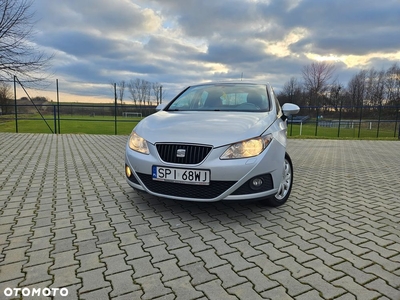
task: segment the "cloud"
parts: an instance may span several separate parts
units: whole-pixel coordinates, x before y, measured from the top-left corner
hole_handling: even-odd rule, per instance
[[[139,78],[162,83],[171,93],[178,92],[178,88],[197,82],[215,80],[238,80],[243,76],[247,81],[269,81],[279,89],[292,76],[301,77],[301,68],[315,60],[322,59],[334,59],[343,78],[347,78],[351,72],[357,72],[357,68],[379,67],[400,61],[400,40],[397,36],[400,29],[400,3],[396,0],[375,1],[367,0],[331,0],[327,1],[307,0],[232,0],[210,1],[182,0],[90,0],[80,1],[76,0],[62,1],[43,0],[34,2],[37,20],[35,27],[36,33],[33,42],[40,48],[55,54],[52,71],[56,77],[66,81],[79,81],[99,84],[99,91],[109,82]]]

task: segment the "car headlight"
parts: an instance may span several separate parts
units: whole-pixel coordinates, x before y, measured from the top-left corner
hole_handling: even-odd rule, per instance
[[[145,154],[149,154],[149,150],[147,145],[147,141],[134,132],[132,132],[129,139],[129,146],[132,150]]]
[[[260,137],[251,139],[239,142],[231,145],[222,155],[219,159],[231,159],[246,158],[256,156],[263,152],[266,147],[268,146],[272,139],[272,135],[267,135]]]

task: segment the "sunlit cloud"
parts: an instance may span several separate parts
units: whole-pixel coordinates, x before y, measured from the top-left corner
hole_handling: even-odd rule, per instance
[[[334,55],[332,54],[327,56],[325,55],[320,55],[313,53],[306,53],[305,56],[311,60],[317,61],[340,62],[344,63],[348,68],[364,68],[369,66],[372,60],[377,59],[385,59],[396,62],[400,60],[400,51],[392,53],[382,53],[378,52],[365,55]]]
[[[398,20],[400,9],[399,1],[387,1],[383,4],[370,1],[358,0],[351,1],[337,0],[328,5],[323,1],[283,0],[230,0],[208,1],[166,0],[75,0],[63,1],[42,0],[33,2],[38,21],[35,25],[36,34],[33,42],[37,48],[54,55],[50,72],[53,78],[58,78],[63,91],[69,89],[72,94],[82,93],[85,89],[89,95],[109,94],[108,83],[139,78],[163,84],[165,91],[172,91],[179,87],[205,81],[238,80],[243,76],[245,81],[269,82],[276,87],[282,87],[291,77],[301,76],[302,67],[314,61],[328,61],[340,64],[338,71],[349,74],[357,69],[374,67],[378,69],[400,61],[400,41],[397,37],[400,27]],[[98,85],[84,85],[85,81]]]
[[[306,28],[295,28],[289,33],[281,40],[277,41],[265,42],[265,47],[266,45],[265,51],[266,53],[279,57],[285,57],[294,54],[290,49],[290,45],[294,44],[302,39],[307,36],[308,33]]]

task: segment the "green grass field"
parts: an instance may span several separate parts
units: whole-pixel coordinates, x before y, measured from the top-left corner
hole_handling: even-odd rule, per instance
[[[381,123],[379,129],[379,134],[377,138],[378,130],[376,123],[370,128],[363,124],[361,128],[359,137],[359,128],[357,124],[352,128],[340,128],[340,134],[338,137],[338,127],[335,128],[318,126],[317,131],[317,135],[315,135],[316,128],[315,123],[306,123],[301,126],[298,124],[288,125],[288,136],[294,138],[315,138],[338,139],[374,139],[397,140],[398,128],[395,130],[395,123]],[[98,116],[94,117],[74,115],[60,115],[60,134],[96,134],[115,135],[115,121],[114,117],[106,116]],[[55,133],[55,124],[53,116],[45,116],[48,125],[44,122],[38,114],[31,114],[29,115],[19,115],[18,128],[18,133],[51,133],[52,129]],[[116,131],[118,135],[128,135],[141,119],[138,117],[130,117],[128,118],[117,116]],[[16,132],[16,124],[13,116],[0,116],[0,132]]]
[[[328,127],[318,126],[316,134],[316,123],[308,123],[301,126],[298,124],[288,125],[288,136],[299,138],[326,138],[330,139],[334,138],[347,139],[393,139],[397,140],[398,128],[395,129],[395,124],[391,123],[381,123],[379,127],[379,132],[377,124],[375,124],[369,128],[366,124],[362,124],[361,128],[359,128],[358,124],[353,126],[352,128],[340,128],[340,130],[336,127]]]
[[[71,117],[70,115],[64,116],[60,115],[60,134],[67,134],[71,133],[78,134],[96,134],[115,135],[115,121],[114,117],[109,117],[95,116],[97,117],[79,116],[75,115]],[[58,120],[54,125],[54,119],[49,117],[45,117],[47,124],[39,115],[29,116],[23,115],[25,116],[19,116],[18,123],[18,133],[51,133],[51,129],[55,133],[55,126],[58,126]],[[117,117],[117,123],[116,127],[118,135],[128,135],[141,119],[137,117],[124,118],[122,117]],[[0,118],[0,132],[16,132],[16,124],[15,120],[6,119],[4,116]]]

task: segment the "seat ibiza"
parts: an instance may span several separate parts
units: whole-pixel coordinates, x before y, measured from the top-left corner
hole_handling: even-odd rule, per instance
[[[126,145],[125,156],[125,173],[128,184],[135,189],[143,191],[156,196],[180,200],[204,201],[264,199],[270,206],[279,206],[286,202],[291,192],[293,180],[293,166],[289,155],[286,151],[287,135],[287,116],[298,113],[299,107],[294,104],[285,104],[281,107],[270,84],[239,83],[210,83],[191,86],[185,89],[166,105],[162,104],[158,107],[158,111],[139,122],[130,135]]]

